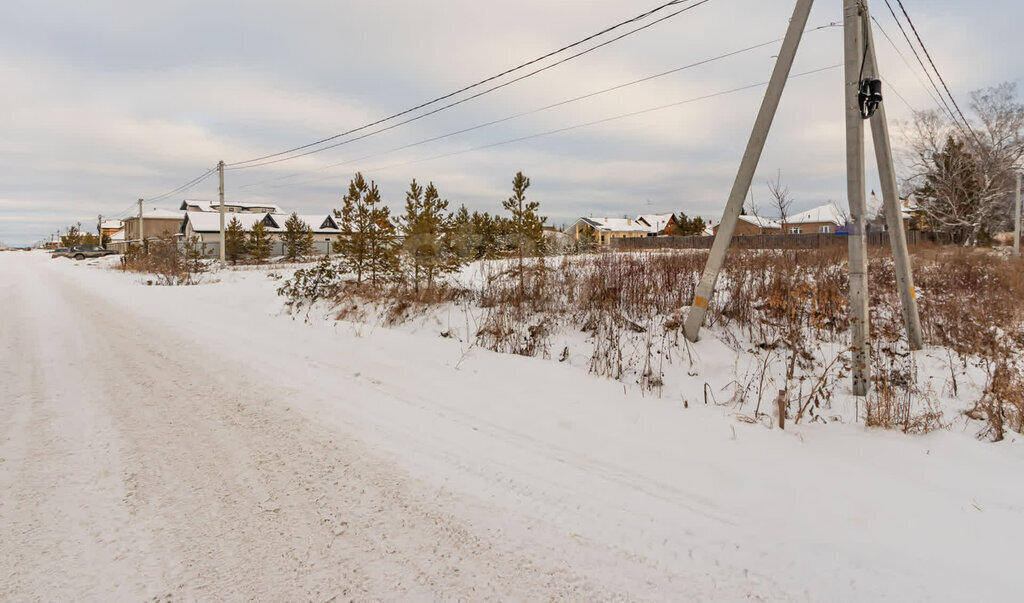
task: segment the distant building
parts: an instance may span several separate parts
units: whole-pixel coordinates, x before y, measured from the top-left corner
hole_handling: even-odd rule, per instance
[[[286,213],[280,206],[270,203],[242,202],[224,202],[224,209],[225,213],[231,213],[282,214]],[[193,200],[184,200],[179,208],[182,211],[188,211],[215,212],[219,213],[220,207],[219,201]]]
[[[657,236],[669,234],[678,225],[674,213],[667,213],[665,214],[642,214],[637,217],[636,222],[647,225],[649,229],[649,236]]]
[[[148,239],[175,235],[179,233],[184,216],[184,212],[155,208],[143,209],[142,218],[142,229],[145,231],[140,233],[139,219],[138,215],[124,219],[124,232],[125,244],[138,243],[143,238]]]
[[[787,217],[782,226],[785,234],[806,234],[817,233],[828,234],[836,232],[846,225],[849,216],[834,203],[831,202]]]
[[[626,218],[587,218],[579,218],[567,231],[577,242],[584,234],[591,233],[597,245],[609,245],[612,239],[623,238],[635,238],[646,237],[652,234],[652,227],[645,222]]]
[[[768,219],[750,215],[739,215],[734,232],[734,236],[745,236],[765,234],[780,234],[782,231],[782,225],[775,221]],[[715,225],[712,229],[714,235],[718,235],[719,225]]]
[[[201,244],[220,244],[220,212],[187,211],[179,232],[189,241],[195,236]],[[286,231],[285,223],[291,216],[287,214],[282,214],[238,212],[225,217],[225,228],[232,219],[237,219],[246,233],[251,232],[256,223],[261,222],[265,227],[271,239],[275,244],[272,253],[277,256],[283,253],[280,244],[283,239],[282,235]],[[298,218],[313,232],[315,248],[324,253],[329,247],[342,233],[338,223],[331,214],[319,214],[317,215],[299,215]],[[213,246],[207,251],[212,253]]]
[[[105,220],[101,223],[100,228],[101,234],[105,237],[109,237],[122,230],[124,227],[123,221],[119,220]]]

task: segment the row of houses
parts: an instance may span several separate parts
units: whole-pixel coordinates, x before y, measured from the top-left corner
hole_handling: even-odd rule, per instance
[[[215,253],[220,241],[220,205],[216,202],[197,200],[184,200],[177,211],[152,207],[144,207],[140,216],[133,216],[121,221],[104,222],[101,226],[102,233],[109,237],[109,247],[124,252],[132,243],[166,237],[183,237],[188,240],[196,240],[205,247],[210,254]],[[224,203],[225,223],[237,218],[246,232],[250,232],[256,223],[263,223],[272,241],[279,241],[286,229],[285,222],[292,216],[276,204],[256,203]],[[316,242],[325,247],[334,241],[342,232],[332,214],[298,215],[301,221],[313,232]]]
[[[778,220],[770,219],[755,215],[740,215],[733,236],[750,236],[764,234],[809,234],[813,233],[832,234],[843,232],[849,220],[849,215],[834,203],[830,202]],[[609,245],[613,239],[665,236],[677,225],[673,214],[643,214],[634,218],[600,218],[590,217],[580,218],[565,231],[577,241],[586,234],[591,234],[598,245]],[[873,192],[867,204],[869,218],[867,227],[872,231],[887,231],[887,224],[881,213],[882,203]],[[908,230],[914,209],[910,201],[904,201],[902,211],[904,230]],[[715,236],[718,231],[718,225],[709,222],[703,236]]]
[[[144,208],[141,217],[133,216],[125,220],[104,222],[101,226],[102,233],[109,237],[111,247],[123,252],[131,243],[146,239],[175,236],[198,240],[211,254],[215,253],[220,241],[220,205],[216,202],[197,200],[183,200],[177,211],[158,208]],[[665,236],[671,234],[677,225],[675,215],[671,213],[641,214],[635,218],[580,217],[559,236],[578,241],[582,236],[592,236],[595,244],[607,246],[616,239]],[[832,202],[775,221],[755,215],[740,215],[734,235],[834,233],[841,232],[848,222],[848,215]],[[237,218],[246,232],[250,232],[255,224],[262,223],[273,240],[280,241],[290,215],[275,203],[224,203],[226,221]],[[308,214],[297,216],[313,233],[318,248],[327,249],[343,232],[333,214]],[[869,215],[876,216],[868,226],[874,230],[885,230],[885,220],[878,216],[882,204],[873,193],[868,204]],[[905,204],[903,216],[905,229],[909,227],[912,208]],[[709,222],[702,235],[711,236],[716,235],[719,227]]]

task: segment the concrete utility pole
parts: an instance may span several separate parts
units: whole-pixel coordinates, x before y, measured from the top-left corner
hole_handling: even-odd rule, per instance
[[[903,227],[903,219],[898,192],[885,106],[882,101],[870,119],[877,165],[882,189],[885,215],[888,228],[890,246],[893,254],[897,284],[909,346],[913,350],[920,350],[923,346],[923,335],[917,307],[913,277],[906,234]],[[863,8],[863,24],[868,50],[866,57],[865,78],[880,78],[868,8],[866,3]]]
[[[1015,257],[1020,257],[1021,231],[1022,199],[1022,173],[1018,171],[1016,181],[1016,194],[1015,213],[1014,246],[1014,253]]]
[[[225,165],[223,161],[219,161],[217,167],[219,175],[219,211],[220,233],[219,256],[219,263],[222,268],[225,264],[225,225],[224,202],[224,167]]]
[[[850,305],[852,329],[852,361],[853,395],[866,396],[870,387],[869,320],[867,263],[865,173],[864,158],[864,127],[859,98],[862,70],[865,53],[864,18],[862,0],[844,0],[845,100],[846,130],[847,182],[850,215],[849,236],[849,260]]]
[[[144,201],[141,197],[138,201],[138,209],[139,217],[138,224],[139,232],[140,252],[145,252],[145,244],[143,224],[143,201]]]
[[[697,287],[694,301],[684,325],[684,334],[689,341],[696,342],[699,338],[700,329],[703,324],[709,301],[712,296],[745,199],[747,195],[773,121],[813,4],[813,0],[798,0],[771,77],[735,180],[701,280]]]

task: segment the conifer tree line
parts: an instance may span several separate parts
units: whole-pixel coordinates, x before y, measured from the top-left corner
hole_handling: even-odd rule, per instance
[[[513,195],[501,203],[506,215],[468,211],[464,204],[453,212],[432,181],[424,185],[414,179],[405,194],[404,213],[394,217],[382,198],[377,184],[358,173],[353,178],[340,208],[333,211],[343,233],[332,246],[338,268],[354,276],[357,283],[367,283],[373,286],[398,278],[407,280],[416,290],[433,288],[440,277],[456,271],[467,262],[484,258],[519,257],[521,267],[523,258],[544,254],[543,226],[546,218],[539,215],[539,203],[526,199],[530,180],[519,171],[513,179]]]

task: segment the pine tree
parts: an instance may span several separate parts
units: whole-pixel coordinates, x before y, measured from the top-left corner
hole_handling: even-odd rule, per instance
[[[346,270],[356,273],[357,283],[362,283],[364,275],[369,275],[371,284],[376,286],[380,279],[390,277],[398,271],[398,248],[394,238],[389,209],[382,203],[377,185],[373,182],[367,183],[360,172],[350,182],[349,193],[343,198],[343,208],[335,214],[340,217],[345,233],[334,243],[334,250],[341,256]]]
[[[423,207],[423,189],[414,178],[406,195],[405,214],[399,219],[400,231],[404,238],[403,246],[410,259],[414,288],[418,291],[421,278],[422,265],[420,259],[420,247],[422,243],[419,233],[420,226],[420,217]]]
[[[575,244],[575,249],[577,253],[584,253],[592,251],[596,248],[597,244],[594,227],[584,226],[581,230],[578,238]]]
[[[530,180],[520,171],[516,175],[513,181],[513,195],[503,202],[503,208],[511,213],[511,229],[519,260],[519,267],[520,293],[525,294],[524,267],[524,257],[526,253],[537,254],[543,253],[543,222],[547,219],[536,214],[539,209],[539,202],[526,202],[526,191],[530,185]]]
[[[293,261],[312,255],[313,251],[314,235],[311,227],[304,222],[296,213],[293,213],[285,223],[285,230],[283,236],[286,258]]]
[[[194,235],[184,242],[184,255],[186,272],[191,273],[198,273],[203,272],[207,269],[203,263],[204,255],[205,245],[201,243],[198,236]]]
[[[454,232],[454,218],[447,211],[448,201],[442,199],[432,182],[424,189],[414,179],[407,194],[406,213],[401,222],[402,232],[405,237],[404,247],[410,257],[415,287],[419,289],[420,280],[425,277],[428,289],[432,288],[435,277],[440,274],[449,273],[458,269],[461,263],[456,247]]]
[[[237,264],[239,257],[248,253],[248,248],[245,230],[237,217],[232,217],[225,229],[224,241],[225,247],[225,256],[230,259],[233,265]]]
[[[675,225],[668,234],[671,236],[697,236],[702,235],[705,229],[704,219],[700,217],[688,218],[684,212],[680,212],[676,217],[676,221]]]
[[[81,222],[76,225],[70,226],[67,230],[67,234],[61,237],[61,247],[70,247],[82,244],[83,235],[80,228],[81,226]]]
[[[261,263],[270,257],[273,243],[263,221],[257,221],[253,226],[248,238],[247,244],[250,255],[259,263]]]
[[[462,262],[477,259],[477,237],[473,230],[470,214],[464,204],[456,211],[452,221],[451,234],[453,248]]]

